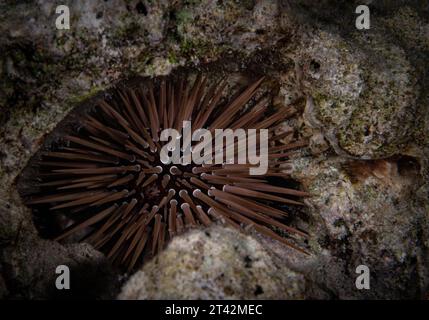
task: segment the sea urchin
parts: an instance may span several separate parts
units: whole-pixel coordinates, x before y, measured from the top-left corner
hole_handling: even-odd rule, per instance
[[[198,75],[193,82],[183,75],[177,79],[159,78],[140,81],[136,86],[116,87],[111,94],[98,99],[75,122],[70,132],[54,138],[35,157],[32,166],[35,177],[33,187],[21,193],[27,204],[45,215],[50,215],[47,209],[61,213],[68,217],[68,224],[63,230],[57,231],[57,241],[73,236],[91,244],[106,254],[113,262],[131,269],[146,256],[152,256],[161,251],[169,239],[189,228],[200,226],[208,226],[215,221],[220,221],[240,230],[251,226],[259,232],[305,253],[300,246],[295,245],[277,232],[284,231],[289,234],[305,237],[305,233],[284,224],[287,213],[282,205],[301,206],[299,198],[307,196],[305,192],[282,186],[279,182],[289,177],[288,157],[292,149],[299,148],[307,143],[301,139],[286,144],[281,143],[283,138],[293,136],[293,130],[277,134],[282,122],[295,114],[297,110],[293,105],[273,111],[268,94],[257,95],[262,79],[255,81],[228,101],[223,96],[227,84],[226,80],[214,81],[210,86],[208,77]],[[269,167],[267,173],[261,176],[249,175],[250,164],[196,164],[178,165],[166,164],[161,161],[159,152],[164,144],[159,138],[162,128],[180,128],[183,120],[192,121],[192,129],[238,128],[269,129]]]

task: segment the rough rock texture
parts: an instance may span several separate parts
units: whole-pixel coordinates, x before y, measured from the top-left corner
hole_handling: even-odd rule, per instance
[[[0,297],[8,297],[30,299],[87,299],[102,298],[107,299],[112,298],[118,289],[118,278],[111,266],[103,255],[86,244],[71,244],[63,246],[56,242],[40,239],[34,229],[29,212],[12,204],[1,205],[0,210],[0,230],[1,248],[0,255],[2,280],[0,277]],[[55,273],[58,265],[66,265],[70,270],[70,290],[57,290],[55,286],[55,280],[60,275]]]
[[[308,70],[303,70],[305,86],[314,103],[313,111],[319,124],[325,131],[327,137],[339,153],[365,159],[386,157],[396,153],[406,143],[411,139],[415,120],[415,110],[417,106],[418,91],[414,90],[417,86],[413,67],[406,57],[403,49],[394,45],[386,43],[382,35],[371,35],[359,36],[348,43],[337,36],[322,31],[311,35],[311,39],[303,41],[301,50],[308,64]],[[354,48],[365,48],[361,51]]]
[[[419,165],[413,158],[405,157],[394,159],[363,161],[348,161],[335,156],[329,159],[322,157],[313,159],[305,158],[296,162],[296,176],[315,196],[308,203],[312,212],[317,212],[309,232],[318,236],[314,246],[319,248],[320,255],[317,268],[310,273],[313,280],[329,287],[334,297],[343,298],[363,297],[368,298],[413,298],[424,294],[427,287],[428,272],[427,265],[428,261],[427,244],[427,208],[421,205],[426,201]],[[371,290],[358,293],[355,287],[356,267],[362,264],[373,270],[371,281]]]
[[[237,77],[244,72],[264,74],[276,94],[275,105],[280,107],[300,97],[307,99],[303,117],[284,125],[298,127],[302,135],[311,141],[308,150],[296,156],[294,178],[313,195],[308,199],[306,217],[293,222],[310,232],[311,257],[304,257],[275,242],[255,234],[244,236],[218,228],[212,236],[224,235],[239,242],[237,253],[232,245],[220,239],[218,245],[203,232],[194,232],[172,243],[168,250],[156,259],[146,264],[124,289],[129,297],[186,297],[185,292],[203,297],[253,297],[256,284],[264,288],[260,297],[323,298],[419,298],[428,296],[429,270],[429,184],[428,156],[429,128],[429,8],[426,1],[365,1],[371,9],[371,30],[359,31],[354,28],[355,8],[361,1],[260,0],[244,1],[144,1],[102,0],[82,3],[67,0],[71,13],[71,30],[55,30],[55,5],[44,1],[0,2],[0,180],[0,298],[48,298],[60,294],[51,290],[55,266],[60,263],[68,264],[97,283],[88,295],[97,299],[116,295],[118,276],[99,253],[83,244],[65,246],[39,238],[33,224],[30,211],[21,203],[13,183],[45,136],[78,103],[121,80],[136,75],[164,75],[179,67],[201,68],[206,64]],[[356,267],[364,263],[371,269],[371,290],[357,290],[354,285]],[[180,250],[187,273],[171,272],[164,280],[155,268],[171,271],[170,261],[177,256],[172,248]],[[216,281],[221,268],[226,268],[234,281],[229,290],[226,281]],[[241,259],[247,255],[261,259],[249,270]],[[203,258],[217,261],[216,268],[193,264]],[[250,274],[255,267],[263,282]],[[78,282],[77,288],[89,281],[83,277]],[[203,285],[208,285],[211,290],[202,292]],[[76,289],[74,297],[79,297],[82,291]],[[193,242],[193,246],[186,246],[185,239]],[[154,285],[162,286],[158,293]]]
[[[143,269],[132,276],[123,288],[119,296],[120,299],[260,299],[302,299],[305,286],[304,277],[282,265],[253,238],[239,233],[232,229],[219,226],[215,226],[204,230],[193,230],[183,236],[173,239],[165,251],[151,261],[147,263]]]

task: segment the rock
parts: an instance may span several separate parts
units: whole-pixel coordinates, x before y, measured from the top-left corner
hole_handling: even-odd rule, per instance
[[[383,160],[360,161],[331,158],[302,159],[294,161],[296,178],[300,180],[313,196],[306,200],[313,220],[309,232],[313,235],[318,235],[314,238],[313,249],[319,252],[316,263],[317,267],[310,271],[311,278],[319,287],[328,288],[331,295],[339,299],[362,298],[414,298],[423,297],[428,285],[427,254],[424,243],[429,222],[426,209],[420,205],[425,198],[424,183],[419,164],[414,158],[404,156]],[[371,272],[371,290],[357,290],[355,286],[356,270],[357,265],[367,265]],[[303,261],[297,261],[298,266]]]
[[[31,214],[18,197],[14,184],[16,178],[29,159],[40,146],[44,138],[69,111],[80,102],[122,79],[138,74],[155,76],[169,73],[172,69],[184,64],[193,66],[216,59],[234,47],[248,57],[254,50],[271,45],[279,38],[270,34],[276,27],[277,4],[267,1],[242,6],[236,2],[223,4],[211,1],[172,2],[164,1],[130,1],[112,0],[87,3],[68,3],[72,17],[70,30],[56,30],[55,25],[55,5],[41,2],[23,2],[18,4],[8,1],[0,3],[0,73],[2,80],[0,84],[0,209],[0,237],[2,248],[0,264],[5,270],[2,274],[9,288],[11,297],[44,298],[52,296],[52,271],[56,264],[66,262],[82,268],[90,274],[105,262],[97,253],[86,246],[64,247],[55,242],[40,239],[34,227]],[[88,293],[93,297],[109,297],[116,280],[104,276],[105,290]],[[89,249],[89,258],[74,260],[74,256],[86,255]],[[245,28],[246,36],[241,40],[240,34]],[[212,9],[209,15],[206,10],[208,5]],[[50,258],[47,253],[51,253],[56,257]]]
[[[299,50],[304,77],[303,81],[311,100],[312,105],[307,108],[307,117],[315,119],[312,125],[322,128],[326,137],[339,155],[367,159],[388,157],[401,151],[413,135],[415,124],[415,114],[419,90],[414,69],[401,48],[385,41],[381,34],[357,35],[353,42],[346,41],[337,35],[323,31],[318,34],[312,34],[308,41],[304,40]]]
[[[5,295],[5,297],[15,299],[19,298],[32,299],[70,299],[78,297],[89,299],[109,299],[116,295],[119,283],[119,279],[111,266],[103,255],[86,244],[69,244],[64,246],[54,241],[40,239],[33,225],[31,214],[28,209],[19,204],[18,195],[16,191],[9,195],[9,202],[1,203],[0,210],[0,244],[2,248],[0,252],[0,272],[7,287],[7,291],[0,289],[0,293]],[[70,270],[70,290],[57,290],[55,286],[55,280],[58,275],[55,272],[58,265],[67,265]],[[0,288],[3,284],[0,277]]]
[[[118,299],[294,299],[303,298],[305,283],[303,276],[277,263],[263,247],[250,236],[239,233],[232,229],[219,226],[215,226],[204,230],[193,230],[180,237],[174,238],[165,251],[149,262],[139,271],[131,277],[122,289]]]
[[[310,233],[311,257],[304,257],[276,242],[257,235],[248,236],[218,227],[210,229],[211,239],[202,231],[196,230],[175,240],[165,252],[145,265],[123,289],[120,298],[194,297],[199,298],[403,298],[427,297],[429,278],[428,238],[429,148],[429,83],[426,78],[429,67],[428,7],[421,1],[364,1],[371,9],[371,30],[359,32],[354,28],[355,8],[362,1],[305,0],[277,1],[147,1],[99,0],[82,4],[70,3],[72,18],[71,30],[55,30],[55,4],[30,1],[3,1],[0,5],[0,272],[0,297],[17,298],[38,298],[65,297],[52,290],[55,266],[64,262],[77,274],[76,298],[91,286],[85,297],[103,298],[116,296],[119,272],[113,269],[100,253],[84,244],[63,246],[55,242],[41,239],[34,226],[31,213],[20,200],[15,187],[16,178],[50,131],[80,102],[123,79],[136,75],[153,76],[167,74],[179,68],[203,69],[209,66],[218,72],[237,77],[243,72],[265,75],[269,86],[274,87],[279,108],[304,97],[307,101],[303,118],[285,126],[299,126],[301,134],[310,141],[309,151],[293,157],[294,178],[310,192],[306,221],[297,222]],[[354,287],[355,269],[358,264],[367,264],[371,271],[371,291],[359,291]]]
[[[329,146],[322,133],[320,132],[316,132],[310,137],[309,146],[309,147],[313,155],[318,155],[328,150]]]
[[[276,32],[279,26],[277,18],[279,11],[279,4],[275,1],[247,1],[244,5],[238,2],[224,1],[200,1],[195,5],[186,6],[176,13],[178,35],[183,39],[186,50],[205,50],[211,47],[217,51],[226,46],[232,49],[250,53],[265,46],[276,43],[282,35]]]
[[[65,247],[52,241],[40,240],[27,241],[22,242],[17,245],[6,248],[0,256],[3,263],[3,273],[7,277],[10,290],[10,298],[41,299],[111,299],[117,290],[118,279],[102,254],[85,244],[74,244]],[[55,269],[60,265],[66,265],[70,270],[70,290],[58,290],[55,286],[55,281],[58,276]]]

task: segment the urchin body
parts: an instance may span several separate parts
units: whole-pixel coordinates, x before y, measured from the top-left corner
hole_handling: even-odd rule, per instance
[[[306,141],[295,141],[286,145],[279,142],[294,133],[288,131],[276,136],[277,130],[285,119],[293,116],[296,110],[292,108],[270,111],[269,100],[266,96],[256,99],[255,95],[263,79],[255,81],[225,103],[223,95],[227,81],[217,81],[210,85],[208,78],[199,75],[193,82],[183,78],[178,81],[161,80],[157,82],[146,82],[136,88],[118,89],[112,98],[98,100],[94,109],[82,119],[80,127],[72,134],[63,135],[53,149],[43,151],[37,164],[40,182],[35,193],[25,197],[27,204],[36,208],[42,206],[54,211],[65,212],[74,221],[56,239],[61,240],[74,234],[104,252],[114,262],[132,269],[145,255],[152,256],[162,250],[169,239],[189,228],[209,225],[216,221],[220,221],[238,229],[249,226],[264,234],[299,250],[304,251],[272,229],[282,230],[292,235],[305,236],[303,232],[285,225],[284,220],[288,213],[279,208],[278,204],[300,206],[299,197],[305,197],[307,193],[272,183],[270,178],[289,178],[287,162],[290,150],[304,146]],[[269,138],[268,158],[269,163],[267,172],[263,175],[251,175],[248,170],[255,165],[249,163],[213,162],[209,164],[170,164],[163,161],[160,153],[166,142],[160,139],[161,130],[168,128],[180,131],[183,121],[192,121],[192,131],[202,128],[212,132],[217,129],[267,129]],[[213,151],[213,160],[217,151]]]

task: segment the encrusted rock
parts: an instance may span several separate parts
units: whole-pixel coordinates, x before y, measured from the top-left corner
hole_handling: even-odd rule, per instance
[[[309,232],[314,235],[313,249],[319,252],[315,268],[309,273],[312,280],[321,287],[328,288],[333,297],[342,298],[417,298],[423,296],[428,284],[427,253],[424,244],[429,223],[426,209],[421,206],[425,191],[419,163],[413,158],[404,156],[390,159],[367,161],[330,158],[303,159],[294,161],[296,178],[301,181],[313,196],[307,200],[313,222]],[[360,265],[367,265],[371,272],[371,290],[357,290],[355,286],[356,268]],[[302,264],[300,260],[297,265]]]
[[[241,234],[232,229],[219,226],[215,226],[204,230],[193,230],[183,236],[174,238],[165,251],[148,263],[127,282],[119,295],[119,299],[298,299],[304,297],[305,282],[303,276],[277,263],[265,249],[254,239],[250,236]]]
[[[167,250],[137,273],[123,289],[121,298],[193,297],[198,298],[408,298],[428,296],[429,268],[428,196],[429,192],[429,111],[429,83],[427,79],[429,44],[429,8],[420,1],[365,1],[371,8],[371,29],[358,31],[354,28],[355,8],[362,1],[306,0],[276,1],[143,1],[101,0],[84,3],[70,3],[72,28],[68,30],[55,30],[55,4],[38,1],[3,1],[0,5],[0,210],[0,297],[50,298],[59,293],[51,291],[56,264],[69,264],[70,268],[90,277],[78,279],[83,293],[87,279],[98,289],[85,296],[95,298],[115,296],[117,277],[101,254],[86,245],[63,245],[40,239],[33,225],[31,212],[21,203],[15,189],[15,179],[47,134],[78,103],[122,79],[138,75],[165,75],[178,66],[200,66],[207,62],[219,63],[230,74],[248,66],[265,74],[268,82],[277,82],[280,107],[305,96],[307,101],[302,128],[310,142],[311,158],[294,158],[294,177],[313,195],[308,200],[308,221],[303,226],[310,234],[311,257],[303,257],[264,237],[251,237],[218,227],[209,230],[210,238],[204,231],[196,230],[172,242]],[[355,288],[355,267],[360,264],[368,265],[371,271],[371,290],[361,291]],[[304,275],[308,281],[303,289]]]
[[[298,50],[303,70],[303,83],[308,93],[311,105],[307,110],[307,117],[316,119],[312,125],[321,127],[338,154],[365,159],[370,159],[390,156],[401,151],[412,136],[415,123],[415,113],[418,95],[418,87],[414,69],[408,60],[403,49],[391,43],[387,43],[380,34],[358,35],[352,40],[348,41],[332,33],[321,31],[310,36]]]

